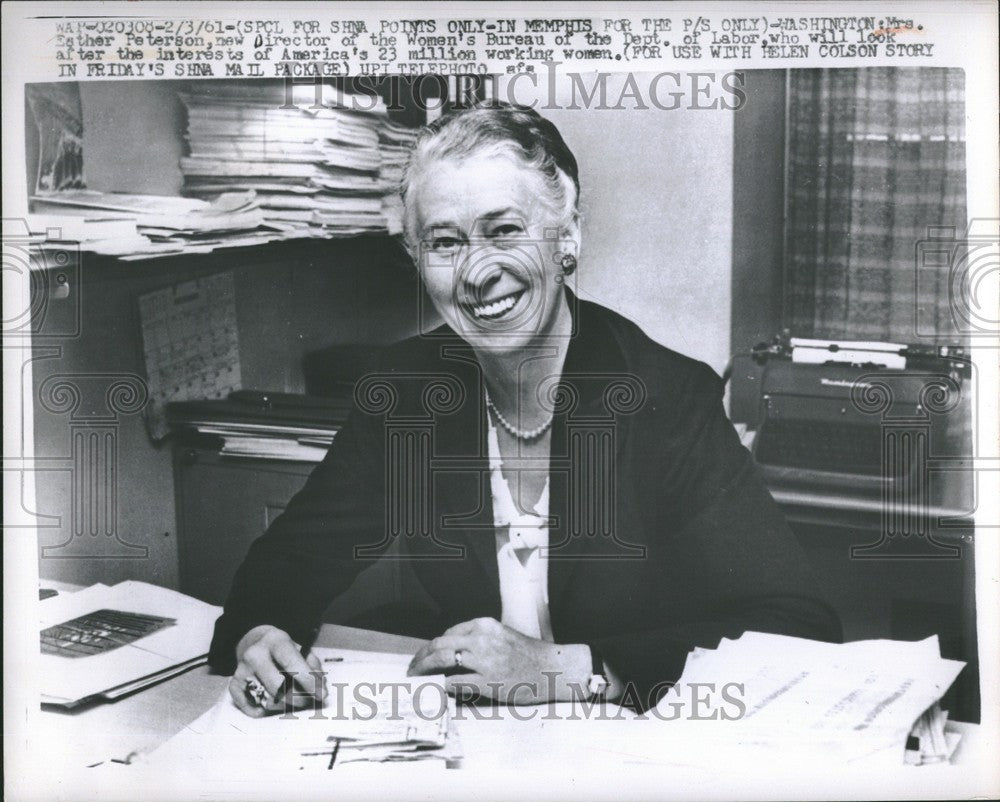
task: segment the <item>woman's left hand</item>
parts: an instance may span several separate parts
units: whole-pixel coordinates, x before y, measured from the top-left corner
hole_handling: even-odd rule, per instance
[[[451,672],[457,669],[467,673],[452,673],[447,679],[448,691],[465,700],[476,696],[491,698],[506,704],[528,704],[573,699],[574,686],[583,688],[584,695],[591,667],[589,649],[586,645],[561,645],[529,637],[491,618],[479,618],[452,626],[442,635],[426,643],[414,656],[409,666],[408,675],[423,675]]]

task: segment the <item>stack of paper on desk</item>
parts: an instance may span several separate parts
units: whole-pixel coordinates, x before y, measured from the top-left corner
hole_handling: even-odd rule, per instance
[[[958,741],[948,744],[944,738],[942,718],[931,711],[964,666],[963,662],[941,659],[937,636],[918,642],[874,640],[832,644],[784,636],[749,632],[735,640],[724,639],[716,650],[694,650],[676,687],[662,699],[657,709],[666,714],[683,704],[683,729],[712,738],[715,749],[737,748],[746,754],[779,753],[829,761],[851,761],[876,757],[901,764],[911,730],[920,738],[918,752],[926,751],[927,758],[947,759]],[[710,712],[707,705],[696,711],[693,696],[685,691],[695,683],[718,692],[729,684],[729,693],[742,699],[744,712],[731,721],[703,720]],[[940,736],[942,742],[932,747],[932,733]]]
[[[205,661],[215,621],[221,609],[176,592],[142,582],[126,581],[113,586],[98,584],[74,593],[63,593],[40,602],[41,686],[43,703],[71,707],[96,699],[113,700],[179,673]]]

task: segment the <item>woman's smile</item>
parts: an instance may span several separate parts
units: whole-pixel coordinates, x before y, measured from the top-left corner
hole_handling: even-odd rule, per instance
[[[493,320],[498,320],[508,316],[526,294],[526,290],[519,290],[512,293],[498,297],[486,303],[478,305],[466,305],[476,319]]]

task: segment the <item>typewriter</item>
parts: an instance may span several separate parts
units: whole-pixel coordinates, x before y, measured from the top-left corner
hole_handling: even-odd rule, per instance
[[[770,487],[811,486],[878,495],[886,484],[911,480],[923,457],[962,453],[964,440],[971,436],[968,420],[969,405],[962,396],[971,368],[963,349],[954,347],[905,346],[888,343],[838,342],[785,337],[753,349],[752,364],[734,362],[732,396],[734,420],[742,419],[755,433],[752,451]],[[902,437],[885,437],[889,428]]]

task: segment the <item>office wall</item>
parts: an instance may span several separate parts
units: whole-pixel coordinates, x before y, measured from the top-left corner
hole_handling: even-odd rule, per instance
[[[182,154],[185,114],[176,91],[181,82],[161,81],[102,81],[79,84],[84,130],[83,140],[84,172],[88,187],[95,190],[164,195],[178,195],[183,181],[178,161]]]

